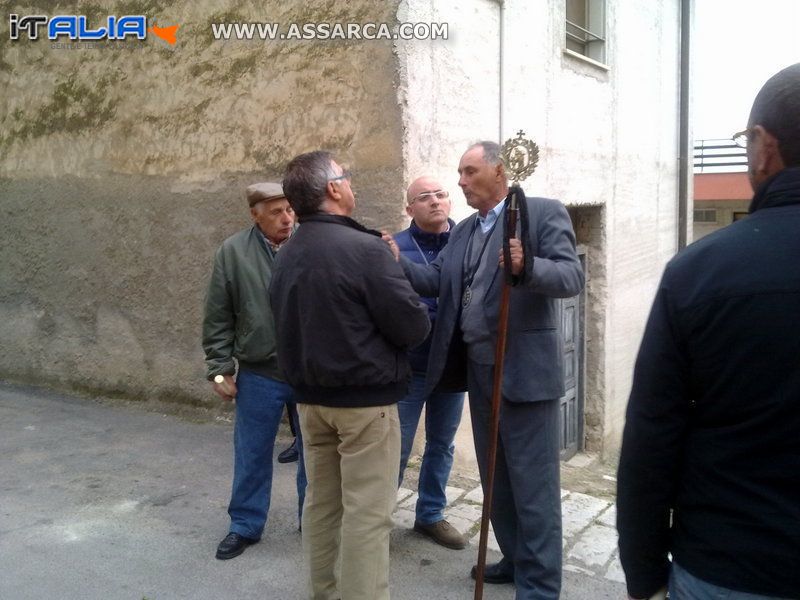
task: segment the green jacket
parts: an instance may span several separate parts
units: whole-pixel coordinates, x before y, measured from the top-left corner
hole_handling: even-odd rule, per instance
[[[231,375],[235,373],[234,357],[238,360],[240,367],[283,381],[277,362],[274,320],[268,294],[268,289],[272,278],[273,258],[272,252],[268,249],[258,228],[254,225],[248,229],[239,232],[225,240],[215,254],[212,274],[206,297],[202,334],[202,340],[207,366],[207,376],[210,381],[217,375]]]

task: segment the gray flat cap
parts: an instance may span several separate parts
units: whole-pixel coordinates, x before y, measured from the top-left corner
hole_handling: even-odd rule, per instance
[[[254,183],[246,188],[246,198],[250,207],[261,201],[267,201],[285,198],[281,184],[273,182]]]

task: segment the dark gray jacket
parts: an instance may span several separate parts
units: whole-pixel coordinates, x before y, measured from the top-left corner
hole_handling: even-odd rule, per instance
[[[510,296],[509,323],[503,385],[503,395],[512,401],[521,402],[555,399],[564,395],[563,355],[557,298],[576,296],[584,286],[584,275],[576,252],[574,235],[570,219],[564,206],[556,200],[541,198],[525,198],[528,205],[528,237],[524,240],[525,270],[520,285],[512,288]],[[477,217],[477,212],[457,225],[450,236],[449,242],[431,265],[419,265],[401,258],[401,263],[415,290],[423,296],[438,296],[439,305],[428,366],[426,390],[462,391],[466,389],[466,366],[459,322],[463,280],[464,258]],[[496,265],[483,305],[487,321],[497,330],[503,274]],[[494,236],[486,249],[484,260],[496,262],[501,246],[501,236]]]

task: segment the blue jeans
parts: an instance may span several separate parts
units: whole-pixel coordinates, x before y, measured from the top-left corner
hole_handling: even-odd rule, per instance
[[[231,520],[230,532],[252,539],[260,539],[267,519],[270,503],[273,468],[273,450],[276,437],[285,406],[292,402],[293,392],[288,384],[244,370],[239,372],[237,379],[236,415],[234,433],[234,474],[231,497],[228,510]],[[306,480],[302,450],[302,443],[299,443],[296,481],[298,497],[298,515],[301,515],[305,492]],[[298,426],[298,441],[302,441]]]
[[[401,431],[401,450],[399,480],[398,485],[402,484],[403,476],[413,444],[423,405],[426,407],[426,441],[419,478],[418,491],[418,500],[416,506],[416,520],[422,524],[430,524],[444,519],[443,511],[446,505],[446,497],[445,490],[453,462],[454,450],[453,441],[461,419],[464,397],[464,393],[432,393],[428,396],[424,395],[425,375],[420,373],[413,373],[408,395],[398,402]]]
[[[673,561],[669,578],[669,594],[671,599],[676,600],[781,600],[780,598],[738,591],[712,584],[696,577],[688,572]]]

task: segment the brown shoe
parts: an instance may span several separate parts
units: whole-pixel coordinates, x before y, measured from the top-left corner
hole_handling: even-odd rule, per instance
[[[465,548],[467,544],[465,537],[454,528],[448,521],[444,519],[431,524],[422,524],[415,521],[413,529],[418,532],[429,537],[437,543],[448,548],[460,550]]]

